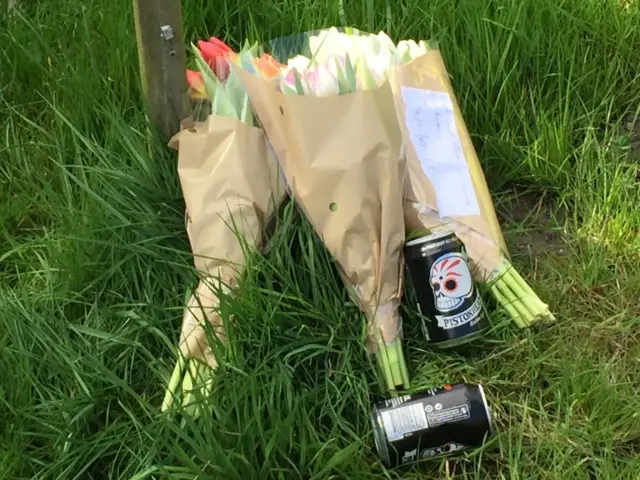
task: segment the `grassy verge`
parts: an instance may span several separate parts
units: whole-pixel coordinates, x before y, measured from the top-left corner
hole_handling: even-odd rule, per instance
[[[24,2],[14,17],[0,16],[0,323],[0,478],[76,479],[93,478],[393,478],[634,479],[640,466],[639,444],[640,320],[640,190],[637,160],[630,155],[618,124],[640,106],[640,12],[635,1],[626,10],[613,1],[584,0],[383,2],[379,1],[345,2],[345,21],[361,29],[385,29],[394,37],[433,37],[439,41],[469,127],[473,132],[517,266],[557,315],[556,326],[520,333],[495,313],[492,334],[482,346],[460,353],[438,354],[426,348],[415,325],[406,326],[413,378],[423,387],[455,381],[485,382],[495,412],[498,434],[485,449],[398,472],[385,472],[374,455],[367,417],[375,383],[361,347],[362,319],[346,297],[327,254],[293,207],[285,208],[269,255],[251,259],[240,297],[223,302],[236,319],[234,362],[223,364],[210,406],[216,415],[182,427],[157,413],[170,372],[185,293],[194,280],[183,223],[183,207],[172,155],[160,146],[149,148],[140,101],[130,1],[59,2]],[[183,1],[186,33],[192,39],[218,33],[237,46],[242,38],[263,39],[341,22],[339,3],[302,1],[220,2]]]

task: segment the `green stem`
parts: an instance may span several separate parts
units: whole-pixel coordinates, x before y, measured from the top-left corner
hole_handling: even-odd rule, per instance
[[[194,403],[195,397],[193,390],[195,377],[194,376],[194,363],[195,363],[193,359],[189,359],[185,374],[183,378],[182,389],[182,406],[186,414],[191,414],[193,409],[192,407]]]
[[[401,374],[402,384],[405,390],[410,388],[410,381],[409,376],[408,369],[401,341],[398,341],[397,347],[399,351],[398,355],[400,359]]]
[[[518,276],[514,274],[515,270],[511,267],[504,273],[510,287],[518,298],[526,307],[533,316],[534,318],[541,316],[544,310],[541,300],[536,301],[537,297],[534,292],[533,297],[530,293],[531,289],[524,288],[517,278]]]
[[[380,336],[377,339],[378,351],[376,355],[378,358],[378,363],[387,388],[389,390],[395,389],[395,385],[393,379],[392,371],[391,370],[386,346]]]
[[[208,377],[205,383],[204,390],[204,394],[205,398],[210,398],[213,392],[215,377],[215,370],[210,367],[207,364],[205,367],[208,371],[206,375]]]
[[[516,269],[511,266],[512,274],[515,279],[524,289],[528,291],[533,298],[539,305],[539,310],[542,316],[546,320],[551,321],[555,321],[555,317],[550,311],[548,305],[543,302],[529,285],[519,273]]]
[[[165,412],[172,407],[176,395],[176,391],[181,380],[185,366],[185,358],[180,354],[173,371],[169,381],[163,402],[161,407],[161,411]]]
[[[521,315],[513,305],[507,299],[499,290],[496,285],[491,286],[491,291],[499,304],[504,307],[507,312],[511,318],[516,324],[520,329],[527,328]]]
[[[204,408],[209,405],[208,400],[213,389],[213,378],[214,380],[213,370],[205,363],[201,362],[197,362],[196,375],[197,382],[201,397],[200,401],[196,403],[193,414],[194,418],[208,414],[208,410]]]
[[[507,271],[512,280],[517,284],[521,291],[526,293],[530,306],[538,318],[547,321],[555,321],[555,318],[549,309],[548,305],[541,300],[532,288],[513,266],[511,263],[505,260],[503,269]]]
[[[402,383],[402,377],[400,364],[400,360],[397,347],[398,341],[393,342],[384,346],[387,352],[394,387]]]
[[[507,303],[510,303],[520,314],[525,326],[529,326],[533,320],[533,315],[532,315],[514,292],[511,285],[507,282],[504,276],[502,276],[495,282],[495,288],[498,288],[499,292],[507,299]]]
[[[410,387],[409,375],[400,338],[395,341],[386,345],[382,340],[379,345],[380,349],[377,355],[379,360],[378,364],[382,375],[385,380],[387,390],[395,390],[397,386],[402,386],[407,389]]]

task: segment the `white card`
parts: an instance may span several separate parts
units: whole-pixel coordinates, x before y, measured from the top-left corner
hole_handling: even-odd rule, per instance
[[[423,171],[433,185],[436,195],[437,206],[440,217],[447,217],[467,215],[479,215],[480,211],[469,170],[468,169],[460,139],[456,128],[452,102],[446,93],[425,90],[407,87],[401,87],[402,96],[405,107],[405,121],[409,132],[409,136],[416,152]]]

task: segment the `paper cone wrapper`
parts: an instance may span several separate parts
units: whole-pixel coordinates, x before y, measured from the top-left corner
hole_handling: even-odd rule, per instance
[[[394,341],[399,334],[400,325],[397,308],[389,315],[387,304],[397,305],[401,295],[402,250],[405,237],[402,200],[404,163],[401,159],[402,138],[396,117],[393,94],[389,84],[377,89],[338,96],[320,98],[311,96],[283,95],[273,84],[234,66],[273,147],[290,189],[315,230],[337,262],[343,278],[369,320],[370,334],[377,331],[387,343]]]
[[[441,55],[438,50],[431,50],[426,54],[392,71],[391,80],[395,96],[398,117],[406,149],[408,180],[405,185],[405,222],[408,231],[424,228],[434,230],[451,229],[463,243],[474,266],[477,281],[485,281],[498,266],[502,258],[507,252],[503,236],[483,172],[456,99]]]
[[[184,355],[201,358],[215,367],[215,360],[207,343],[204,321],[210,324],[223,340],[222,323],[217,309],[219,302],[215,292],[233,287],[245,263],[246,249],[260,249],[264,228],[284,198],[285,190],[279,179],[277,163],[270,155],[266,137],[261,129],[244,124],[236,119],[211,115],[205,122],[194,123],[188,120],[183,123],[183,130],[171,140],[170,147],[178,149],[178,174],[186,205],[186,228],[193,253],[195,265],[202,279],[186,308],[180,339],[180,348]]]

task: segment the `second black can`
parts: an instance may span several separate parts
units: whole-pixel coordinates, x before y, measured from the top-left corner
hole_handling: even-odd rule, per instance
[[[482,303],[471,272],[468,259],[462,243],[453,232],[437,232],[405,243],[405,261],[409,276],[418,301],[418,308],[423,318],[423,330],[428,341],[434,345],[443,348],[452,347],[472,340],[488,327],[488,322],[484,313]]]
[[[426,390],[401,397],[384,400],[373,405],[371,419],[376,450],[382,461],[389,467],[396,467],[401,465],[481,446],[492,433],[491,413],[481,385],[475,384],[454,384]]]

